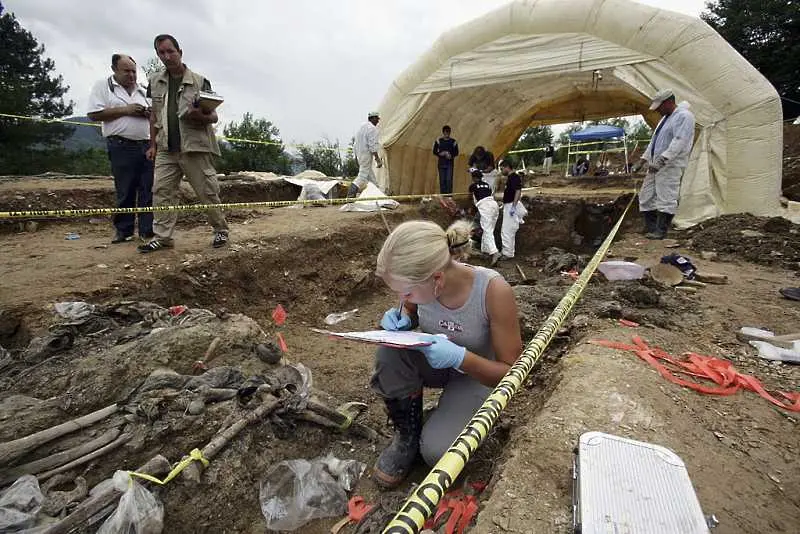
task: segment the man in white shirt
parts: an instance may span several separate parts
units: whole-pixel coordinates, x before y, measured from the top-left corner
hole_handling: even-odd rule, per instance
[[[347,194],[348,198],[358,196],[359,193],[369,182],[376,183],[376,178],[371,164],[374,158],[377,168],[382,168],[382,162],[378,154],[378,134],[377,125],[380,120],[378,112],[370,112],[368,115],[368,121],[363,124],[355,135],[354,151],[359,165],[359,172],[357,177],[353,182],[350,187]]]
[[[145,156],[149,145],[149,105],[144,88],[137,84],[137,65],[131,57],[115,53],[112,57],[112,75],[96,83],[90,95],[87,117],[94,121],[102,122],[102,134],[106,141],[115,185],[118,208],[152,207],[153,163]],[[117,214],[112,219],[117,232],[111,243],[122,243],[134,239],[135,214]],[[153,212],[138,214],[139,235],[143,239],[153,238]]]

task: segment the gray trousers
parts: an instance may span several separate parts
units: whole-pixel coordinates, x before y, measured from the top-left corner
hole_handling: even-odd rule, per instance
[[[451,369],[435,369],[430,366],[422,353],[418,351],[380,347],[376,353],[374,373],[371,380],[371,387],[378,395],[388,399],[407,397],[425,387],[443,389],[438,405],[425,423],[421,434],[420,451],[425,461],[429,466],[433,466],[450,446],[492,390],[468,376]]]

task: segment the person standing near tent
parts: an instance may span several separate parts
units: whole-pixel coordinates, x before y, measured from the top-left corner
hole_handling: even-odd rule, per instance
[[[474,150],[468,161],[469,168],[476,168],[482,172],[484,181],[489,184],[489,185],[493,193],[495,190],[496,175],[495,166],[495,161],[493,153],[487,150],[482,146],[477,146]]]
[[[445,230],[434,222],[417,220],[402,223],[387,237],[377,258],[376,273],[400,299],[400,304],[385,313],[380,325],[387,331],[407,331],[419,327],[429,345],[411,349],[381,347],[376,351],[371,387],[383,399],[395,429],[394,439],[381,453],[376,464],[373,478],[382,488],[393,488],[400,484],[410,471],[420,453],[427,464],[433,466],[450,446],[466,424],[519,357],[522,347],[517,305],[511,287],[497,271],[454,261],[453,255],[469,240],[471,225],[465,221],[458,221]],[[423,424],[423,387],[443,389],[437,406]]]
[[[433,153],[438,159],[438,169],[440,189],[440,194],[451,194],[453,191],[453,182],[454,162],[459,153],[459,149],[457,141],[451,137],[451,128],[448,124],[442,127],[442,137],[435,141],[433,147]]]
[[[490,256],[492,266],[496,265],[500,256],[495,241],[494,233],[496,224],[499,214],[499,208],[492,194],[491,188],[483,179],[483,173],[476,168],[470,168],[470,173],[472,180],[469,190],[473,197],[474,204],[479,214],[482,233],[481,244],[481,251]]]
[[[646,239],[664,239],[670,226],[678,205],[682,175],[687,165],[694,139],[695,117],[688,107],[688,102],[676,106],[674,92],[668,88],[658,92],[652,99],[650,109],[658,111],[662,118],[657,126],[649,143],[638,164],[634,168],[635,172],[647,164],[647,173],[639,194],[639,207],[645,221]]]
[[[523,218],[526,214],[524,206],[519,202],[521,197],[522,189],[522,183],[521,178],[513,169],[509,160],[503,160],[500,164],[500,172],[505,178],[505,187],[503,197],[503,217],[501,229],[501,233],[502,249],[500,259],[509,259],[514,257],[515,253],[515,237]]]
[[[380,120],[379,112],[369,112],[368,119],[359,129],[355,137],[354,150],[359,166],[359,171],[358,175],[351,185],[347,193],[347,198],[357,197],[362,188],[366,187],[369,182],[376,183],[376,178],[372,166],[373,158],[378,169],[382,167],[382,161],[378,154],[378,131],[377,126]]]
[[[551,171],[553,160],[555,150],[552,144],[549,142],[545,149],[543,166],[543,170],[545,174],[549,175]]]

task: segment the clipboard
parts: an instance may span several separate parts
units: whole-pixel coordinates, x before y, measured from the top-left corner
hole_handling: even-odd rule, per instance
[[[339,339],[389,347],[403,349],[413,349],[432,345],[432,341],[427,341],[423,336],[431,335],[417,332],[377,330],[356,332],[334,332],[327,330],[315,328],[311,328],[312,331],[321,334],[327,335],[334,339]]]
[[[200,91],[197,98],[197,104],[203,111],[208,112],[215,110],[218,106],[224,102],[224,98],[220,95],[211,92],[205,91]]]

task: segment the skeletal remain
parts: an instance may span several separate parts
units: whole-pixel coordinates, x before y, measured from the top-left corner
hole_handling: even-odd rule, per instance
[[[5,465],[44,444],[62,436],[89,426],[110,416],[118,410],[117,404],[113,404],[102,409],[72,420],[19,439],[0,444],[0,465]]]
[[[69,449],[29,463],[13,467],[0,472],[0,486],[4,485],[15,480],[25,474],[37,474],[63,465],[88,454],[108,444],[117,439],[122,429],[117,427],[109,430],[98,437],[90,441]]]
[[[122,494],[111,484],[106,480],[93,488],[93,494],[75,508],[72,513],[60,521],[49,526],[39,534],[66,534],[82,526],[84,530],[98,518],[106,517],[99,512],[107,511],[109,514],[114,508],[116,502]],[[148,462],[136,469],[137,472],[158,476],[168,473],[170,469],[170,462],[164,457],[159,455],[151,458]],[[102,484],[102,490],[96,492]]]
[[[133,434],[126,432],[110,443],[91,452],[73,461],[51,470],[38,475],[39,480],[44,480],[54,475],[74,468],[96,459],[110,451],[117,448],[131,439]]]
[[[267,415],[275,410],[282,403],[282,399],[269,394],[266,394],[261,404],[253,410],[248,412],[242,417],[228,427],[220,431],[201,451],[203,456],[208,460],[213,459],[234,438],[246,427],[261,420]],[[182,471],[183,479],[195,482],[199,482],[203,467],[199,462],[193,462]],[[268,387],[262,386],[260,390],[266,391]]]

